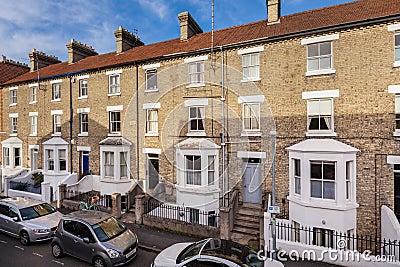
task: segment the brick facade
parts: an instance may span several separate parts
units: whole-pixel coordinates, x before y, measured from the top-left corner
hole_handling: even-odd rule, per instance
[[[361,150],[357,153],[356,202],[360,205],[357,211],[357,233],[363,234],[380,231],[380,207],[384,204],[394,208],[394,180],[392,166],[387,163],[387,155],[398,155],[399,137],[393,136],[395,124],[394,94],[388,94],[387,86],[399,84],[400,67],[394,67],[394,31],[388,31],[388,25],[399,24],[400,20],[389,20],[382,22],[373,22],[363,25],[354,25],[272,40],[256,41],[237,46],[227,46],[223,51],[216,49],[213,54],[196,52],[162,59],[149,58],[143,61],[125,63],[115,67],[107,67],[97,70],[90,69],[81,74],[71,74],[71,79],[76,79],[81,75],[88,75],[88,99],[78,99],[78,82],[71,83],[73,115],[72,134],[72,171],[80,173],[81,168],[77,146],[90,146],[90,168],[95,175],[100,173],[100,155],[99,142],[108,136],[109,120],[106,106],[122,105],[122,135],[131,142],[131,178],[146,179],[146,156],[142,151],[144,147],[161,149],[159,168],[160,176],[172,183],[176,183],[176,152],[173,146],[186,139],[188,115],[184,102],[190,99],[209,99],[206,111],[206,138],[221,146],[221,89],[220,84],[222,59],[226,67],[225,82],[228,92],[226,96],[227,116],[226,120],[227,140],[233,143],[227,146],[228,177],[230,185],[240,184],[241,160],[237,158],[237,151],[265,151],[270,158],[270,146],[269,131],[273,129],[271,122],[273,118],[277,133],[276,154],[277,204],[286,206],[289,189],[288,153],[284,149],[307,138],[307,101],[302,99],[302,92],[338,90],[340,96],[334,99],[334,130],[337,136],[323,138],[333,138]],[[18,113],[18,136],[23,142],[23,167],[30,167],[28,145],[40,145],[51,137],[52,127],[51,110],[63,110],[62,121],[62,139],[69,141],[70,137],[70,76],[63,76],[60,102],[51,102],[51,87],[47,78],[40,82],[47,89],[38,91],[38,104],[29,104],[29,81],[8,84],[3,90],[3,116],[8,119],[10,113]],[[339,38],[333,41],[333,68],[337,71],[332,74],[307,76],[307,46],[300,43],[305,38],[324,36],[338,33]],[[238,103],[238,96],[260,95],[264,95],[268,108],[262,109],[261,137],[240,137],[242,105]],[[253,83],[241,83],[242,56],[238,54],[239,49],[251,48],[263,46],[260,56],[260,80]],[[183,59],[208,55],[205,66],[205,87],[187,88],[187,66]],[[158,136],[146,136],[146,111],[142,106],[147,103],[161,103],[158,112]],[[158,63],[158,92],[145,92],[146,72],[142,66]],[[121,95],[108,97],[108,78],[106,72],[114,69],[121,70]],[[89,133],[87,137],[79,137],[79,108],[90,108],[89,119]],[[29,112],[38,112],[38,137],[29,137]],[[267,160],[263,168],[263,192],[271,192],[271,174]],[[18,102],[16,106],[9,107],[9,87],[18,85]],[[4,125],[6,136],[10,135],[10,126],[6,118]],[[43,151],[39,150],[39,167],[43,167]],[[233,144],[249,140],[246,144]]]

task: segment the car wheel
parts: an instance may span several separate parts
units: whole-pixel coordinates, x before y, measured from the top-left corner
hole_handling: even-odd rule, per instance
[[[26,231],[22,231],[20,234],[20,243],[25,246],[29,245],[30,241],[29,235]]]
[[[59,244],[58,243],[54,243],[52,246],[52,254],[55,258],[59,258],[63,256],[63,253],[61,248]]]
[[[104,259],[100,257],[95,257],[97,258],[94,258],[93,262],[93,266],[96,267],[106,267],[107,265]]]

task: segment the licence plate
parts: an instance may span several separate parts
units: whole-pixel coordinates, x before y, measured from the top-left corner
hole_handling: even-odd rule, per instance
[[[127,258],[131,257],[135,252],[136,254],[136,248],[134,248],[134,249],[126,254],[126,258]]]

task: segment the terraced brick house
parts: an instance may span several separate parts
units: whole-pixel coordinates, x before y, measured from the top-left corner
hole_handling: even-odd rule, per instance
[[[10,149],[20,148],[21,167],[31,169],[42,168],[46,178],[54,186],[73,173],[84,176],[91,171],[93,179],[102,184],[104,193],[125,192],[136,183],[140,183],[145,190],[179,206],[192,207],[190,220],[196,222],[198,210],[212,213],[231,203],[234,187],[239,193],[239,210],[231,238],[238,238],[247,233],[257,235],[259,222],[246,218],[247,210],[260,212],[266,207],[267,193],[271,191],[271,131],[276,131],[275,159],[277,187],[277,203],[288,212],[288,219],[294,224],[310,226],[328,231],[380,234],[381,206],[386,204],[398,217],[400,213],[399,95],[400,90],[400,0],[361,0],[280,17],[280,0],[269,0],[266,5],[269,19],[211,32],[204,32],[187,11],[179,14],[180,38],[144,45],[137,37],[121,27],[116,32],[116,52],[98,55],[93,48],[72,40],[67,46],[70,60],[63,62],[34,50],[31,54],[31,71],[6,82],[3,89],[4,129],[8,140],[18,140]],[[15,89],[19,93],[16,103],[9,104],[10,95]],[[17,157],[3,153],[3,157]]]

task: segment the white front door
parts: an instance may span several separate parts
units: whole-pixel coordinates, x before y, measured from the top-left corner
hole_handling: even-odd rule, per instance
[[[262,190],[261,167],[261,159],[254,158],[256,159],[250,158],[252,159],[245,159],[243,162],[242,190],[243,202],[246,203],[262,204]]]
[[[31,171],[38,169],[38,149],[31,149]]]

